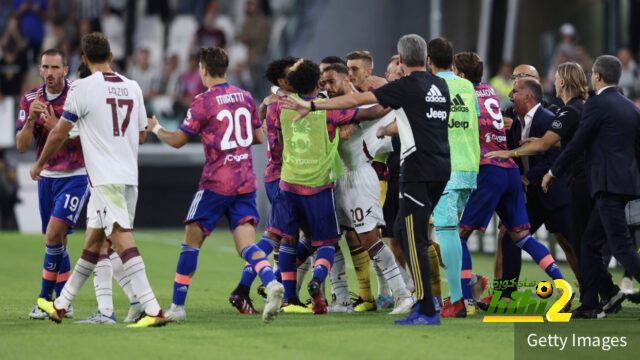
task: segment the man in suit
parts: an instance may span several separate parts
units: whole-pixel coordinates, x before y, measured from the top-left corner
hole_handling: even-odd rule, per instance
[[[558,242],[568,242],[567,238],[569,233],[568,208],[568,191],[566,179],[563,175],[550,189],[549,193],[544,193],[540,188],[543,176],[549,169],[560,153],[560,148],[552,148],[547,153],[531,156],[515,157],[520,168],[523,187],[525,191],[527,212],[531,226],[530,233],[534,233],[544,224],[548,231],[554,234]],[[516,147],[522,140],[533,137],[542,137],[550,127],[555,117],[554,113],[542,106],[542,87],[534,76],[517,77],[511,95],[513,103],[514,122],[511,129],[506,135]],[[517,247],[506,233],[502,244],[502,279],[509,280],[519,277],[521,265],[521,249]],[[515,287],[503,292],[508,295]]]
[[[632,102],[619,93],[616,87],[621,74],[621,63],[616,57],[604,55],[597,58],[593,65],[591,79],[596,95],[585,103],[580,126],[574,137],[543,179],[542,186],[545,192],[556,177],[562,176],[572,162],[586,150],[585,161],[590,194],[594,199],[594,207],[584,233],[581,261],[582,285],[582,306],[573,313],[575,318],[601,318],[605,317],[597,297],[598,281],[607,269],[602,259],[601,250],[606,241],[613,255],[636,279],[640,279],[640,259],[625,220],[625,206],[629,200],[640,197],[640,173],[638,163],[637,150],[640,143],[640,112]]]

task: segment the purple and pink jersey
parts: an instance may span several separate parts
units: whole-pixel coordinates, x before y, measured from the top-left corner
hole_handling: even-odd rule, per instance
[[[65,84],[62,93],[54,99],[46,99],[46,85],[39,86],[25,93],[21,98],[18,118],[16,124],[16,130],[21,130],[26,123],[31,105],[36,99],[46,104],[47,108],[52,104],[56,118],[61,118],[68,90],[71,82],[65,79]],[[85,167],[84,159],[80,139],[81,138],[77,137],[52,156],[50,160],[46,163],[44,169],[52,171],[69,171]],[[44,126],[45,122],[42,118],[38,118],[34,123],[33,135],[36,141],[36,158],[38,160],[48,137],[49,130]]]
[[[352,123],[356,117],[359,109],[357,108],[351,108],[353,109],[337,110],[326,110],[326,116],[327,128],[330,141],[333,141],[339,126]],[[332,183],[318,188],[314,188],[301,185],[291,184],[281,180],[280,185],[280,189],[300,195],[312,195],[320,192],[328,188],[333,188],[334,184]],[[282,102],[277,102],[273,108],[273,115],[275,119],[275,126],[276,130],[280,130],[280,116],[282,109]],[[317,98],[309,98],[301,97],[303,100],[312,101]]]
[[[474,84],[477,99],[480,110],[479,117],[479,129],[481,156],[480,157],[480,166],[485,165],[492,165],[505,168],[517,168],[517,164],[511,159],[504,161],[495,158],[491,159],[483,157],[485,154],[492,151],[508,150],[503,118],[500,109],[500,104],[499,99],[494,89],[486,83]]]
[[[268,105],[265,119],[266,125],[267,147],[267,153],[268,163],[265,170],[263,181],[266,183],[272,182],[280,179],[282,163],[282,145],[278,138],[278,130],[276,127],[276,122],[279,118],[279,116],[281,109],[281,105],[279,101]]]
[[[185,119],[179,129],[191,136],[200,134],[203,144],[206,160],[199,186],[199,190],[206,190],[225,196],[232,196],[250,193],[257,191],[257,182],[252,163],[251,146],[253,142],[253,131],[262,125],[258,114],[256,105],[250,93],[237,87],[226,83],[214,86],[197,96],[193,101]]]

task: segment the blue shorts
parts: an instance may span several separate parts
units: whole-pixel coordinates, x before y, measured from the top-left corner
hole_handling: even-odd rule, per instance
[[[265,183],[264,184],[267,196],[270,203],[273,204],[274,200],[280,192],[281,191],[279,185],[280,184],[280,180],[279,179],[274,181]]]
[[[227,217],[231,231],[235,230],[236,227],[248,222],[253,222],[254,229],[258,224],[260,218],[256,207],[256,192],[232,196],[225,196],[206,190],[200,190],[195,194],[186,218],[184,224],[195,223],[204,231],[206,237],[213,231],[220,218],[224,215]]]
[[[67,224],[69,227],[67,234],[71,233],[81,212],[89,193],[88,179],[86,175],[79,175],[60,178],[43,177],[38,182],[39,208],[41,217],[42,233],[46,234],[46,229],[51,218],[58,220]]]
[[[270,221],[273,217],[278,220],[266,229],[282,237],[291,238],[295,237],[301,224],[307,225],[309,230],[309,236],[311,240],[312,246],[317,247],[324,245],[336,244],[340,239],[340,229],[336,214],[335,201],[333,189],[329,188],[322,191],[316,194],[307,196],[295,194],[287,191],[281,190],[281,195],[272,205],[272,209],[270,215]]]
[[[519,232],[530,228],[520,174],[518,168],[506,168],[490,165],[482,165],[480,169],[477,180],[477,189],[472,192],[463,213],[459,226],[464,230],[473,230],[478,229],[484,232],[495,211],[509,231]]]

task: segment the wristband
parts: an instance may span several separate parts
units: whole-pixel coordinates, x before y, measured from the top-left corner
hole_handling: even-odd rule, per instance
[[[316,107],[314,101],[311,101],[310,104],[310,111],[316,111]]]
[[[514,157],[517,158],[519,157],[518,153],[518,149],[515,149],[514,152]]]
[[[156,135],[158,135],[160,129],[162,129],[162,126],[158,123],[152,130],[152,132]]]

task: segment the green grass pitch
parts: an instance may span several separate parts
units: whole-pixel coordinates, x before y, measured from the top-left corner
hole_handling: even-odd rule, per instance
[[[483,313],[464,319],[443,319],[440,327],[396,327],[391,323],[402,316],[391,316],[384,312],[316,316],[304,314],[282,314],[271,324],[263,324],[260,316],[242,315],[229,305],[227,298],[238,282],[244,261],[236,254],[230,233],[226,230],[215,231],[206,241],[199,255],[198,268],[191,285],[186,304],[187,322],[183,324],[168,324],[165,328],[127,329],[121,322],[128,311],[128,300],[115,281],[113,289],[117,325],[77,325],[69,318],[59,325],[49,321],[28,320],[28,315],[39,293],[44,243],[42,236],[0,232],[0,359],[254,359],[258,358],[315,359],[392,359],[426,358],[439,359],[512,359],[514,355],[514,324],[482,324]],[[139,230],[133,233],[146,265],[147,274],[160,304],[165,308],[171,303],[173,279],[183,234],[182,230]],[[94,313],[97,307],[92,282],[90,278],[74,301],[75,320],[83,319]],[[473,254],[474,271],[492,277],[493,256]],[[72,268],[81,252],[84,233],[78,232],[68,238]],[[547,278],[535,264],[525,261],[521,277],[539,281]],[[637,319],[639,308],[626,302],[624,310],[612,319]],[[350,289],[357,292],[357,282],[350,258],[346,255]],[[265,304],[255,294],[255,282],[251,293],[256,307],[260,312]],[[572,284],[574,277],[565,262],[559,266]],[[612,271],[616,282],[622,277],[619,269]],[[375,274],[372,269],[372,287],[376,286]],[[308,297],[304,289],[300,294],[303,301]],[[447,283],[443,280],[443,291],[446,295]],[[580,320],[571,322],[579,326]]]

